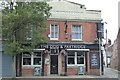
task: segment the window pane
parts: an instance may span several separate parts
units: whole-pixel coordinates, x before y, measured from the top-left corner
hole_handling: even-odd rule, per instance
[[[72,28],[73,33],[75,30],[76,32],[76,29],[74,25]]]
[[[79,25],[73,25],[72,28],[72,39],[81,39],[81,26]]]
[[[75,58],[68,58],[68,64],[75,64],[74,59]]]
[[[72,39],[76,39],[77,37],[76,33],[73,33],[72,35]]]
[[[55,26],[55,32],[58,32],[58,26]]]
[[[68,56],[75,56],[75,53],[74,52],[70,52],[69,51]]]
[[[55,38],[57,38],[58,37],[58,33],[56,31],[55,33]]]
[[[51,32],[51,38],[54,38],[54,32]]]
[[[77,39],[81,39],[81,36],[79,32],[77,35]]]
[[[31,65],[31,58],[23,58],[23,65]]]
[[[53,33],[54,29],[54,26],[51,25],[51,30]]]
[[[41,65],[41,58],[34,58],[34,65]]]
[[[34,52],[34,57],[41,57],[41,52]]]
[[[28,52],[24,52],[23,55],[23,59],[24,57],[27,58],[31,58],[31,54]]]
[[[84,64],[84,57],[77,57],[77,64]]]

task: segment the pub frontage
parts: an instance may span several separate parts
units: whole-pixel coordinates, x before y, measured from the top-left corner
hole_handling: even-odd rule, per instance
[[[16,66],[16,75],[19,76],[42,76],[57,75],[61,76],[78,75],[101,75],[102,71],[103,71],[103,67],[102,63],[103,63],[102,59],[101,42],[101,36],[104,32],[103,25],[101,25],[101,20],[102,22],[101,15],[101,11],[99,10],[86,10],[86,9],[85,5],[80,4],[72,2],[65,0],[51,0],[47,2],[52,7],[51,11],[51,15],[49,19],[47,19],[47,24],[48,28],[44,34],[44,36],[48,39],[48,43],[41,43],[37,45],[37,47],[30,52],[22,52],[24,53],[18,55],[19,57],[16,56],[17,60],[16,61],[17,65]]]
[[[82,75],[80,74],[87,75],[87,74],[94,75],[100,75],[100,65],[99,48],[99,44],[93,43],[65,43],[67,42],[63,43],[55,42],[57,43],[52,43],[40,44],[37,49],[33,49],[35,50],[33,52],[31,52],[35,54],[33,56],[31,53],[25,52],[22,55],[22,76],[34,76],[34,68],[37,67],[39,68],[38,75],[39,76],[46,76],[55,74],[58,75],[62,76],[67,75]],[[33,58],[33,63],[32,60],[29,58]],[[31,67],[31,63],[33,64]]]

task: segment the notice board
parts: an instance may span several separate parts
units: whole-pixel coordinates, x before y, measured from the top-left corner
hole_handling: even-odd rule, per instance
[[[100,67],[100,59],[99,52],[90,52],[90,68],[93,69],[99,69]]]

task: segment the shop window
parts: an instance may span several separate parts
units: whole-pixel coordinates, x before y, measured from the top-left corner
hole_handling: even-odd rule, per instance
[[[82,29],[81,25],[72,25],[72,40],[82,40]]]
[[[33,57],[33,65],[41,65],[41,53],[39,52],[34,52]]]
[[[69,53],[68,56],[68,64],[75,64],[75,54],[73,53]]]
[[[23,65],[31,65],[31,54],[28,52],[24,52],[23,55]]]
[[[41,52],[30,52],[32,53],[27,52],[23,52],[22,59],[23,62],[21,63],[24,65],[33,65],[31,66],[37,65],[41,65],[42,61],[40,60],[42,59],[41,56]]]
[[[57,24],[51,24],[50,27],[50,40],[58,40],[59,30],[59,28]]]
[[[84,55],[79,53],[77,53],[77,64],[84,64]]]
[[[75,65],[84,64],[84,53],[82,52],[72,52],[74,53],[70,52],[68,54],[68,65]]]

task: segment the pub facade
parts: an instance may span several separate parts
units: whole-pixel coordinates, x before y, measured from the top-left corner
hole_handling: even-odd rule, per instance
[[[40,43],[36,49],[35,49],[31,52],[23,52],[21,56],[22,58],[23,59],[18,59],[22,61],[21,74],[23,76],[41,76],[58,75],[62,76],[65,75],[88,75],[101,75],[101,60],[99,47],[98,36],[98,23],[101,23],[102,19],[101,18],[101,11],[99,10],[86,10],[86,9],[85,5],[80,4],[68,1],[63,0],[53,1],[55,0],[47,2],[51,7],[52,5],[51,15],[49,19],[47,21],[48,28],[44,35],[46,37],[50,40],[49,41],[48,43]],[[18,67],[16,73],[20,71]]]

